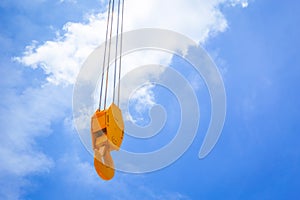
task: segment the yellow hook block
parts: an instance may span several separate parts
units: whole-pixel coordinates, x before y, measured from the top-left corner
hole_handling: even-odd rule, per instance
[[[113,178],[114,174],[114,165],[113,160],[110,154],[110,151],[115,150],[119,150],[123,140],[124,132],[124,122],[122,117],[122,113],[118,106],[117,107],[113,102],[108,109],[104,110],[97,110],[94,114],[91,119],[91,131],[92,145],[94,152],[94,163],[95,169],[100,177],[105,180],[109,180]]]

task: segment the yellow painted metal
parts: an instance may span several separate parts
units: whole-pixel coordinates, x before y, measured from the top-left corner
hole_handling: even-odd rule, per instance
[[[115,150],[119,150],[120,146],[121,146],[124,134],[124,124],[121,110],[115,104],[111,104],[109,108],[101,111],[97,109],[91,119],[91,127],[92,145],[94,152],[94,165],[97,172],[100,177],[105,180],[110,180],[114,175],[114,164],[111,156],[109,151]]]

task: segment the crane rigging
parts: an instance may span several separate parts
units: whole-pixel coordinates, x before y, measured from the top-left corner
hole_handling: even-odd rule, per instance
[[[124,132],[124,124],[121,111],[119,107],[120,101],[120,84],[122,57],[123,26],[124,6],[124,0],[109,0],[108,7],[108,13],[106,29],[105,44],[103,61],[100,87],[99,106],[91,118],[91,131],[92,145],[94,152],[94,166],[97,173],[103,180],[109,180],[113,178],[114,174],[114,163],[110,151],[119,150],[123,140]],[[116,41],[115,52],[111,52],[112,40],[114,22],[115,6],[117,10],[116,18],[117,16],[116,28]],[[111,105],[107,106],[107,99],[109,94],[108,87],[110,78],[113,78],[113,89],[110,94],[112,97],[112,101]],[[115,53],[115,55],[112,72],[114,77],[110,77],[109,71],[111,66],[110,63],[110,59],[111,53]],[[117,92],[116,90],[116,84],[118,82]],[[117,58],[119,53],[119,60]]]

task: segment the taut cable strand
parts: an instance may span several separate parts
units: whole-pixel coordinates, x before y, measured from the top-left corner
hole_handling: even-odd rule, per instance
[[[120,52],[119,56],[120,54],[119,65],[119,69],[118,84],[118,107],[120,103],[120,86],[121,70],[121,63],[122,55],[123,39],[123,26],[124,10],[124,0],[122,0],[122,9],[121,24],[121,32],[120,36],[121,34],[120,43]]]
[[[104,54],[103,63],[103,68],[101,76],[102,76],[101,81],[100,90],[99,105],[99,110],[101,110],[102,96],[102,91],[104,78],[105,64],[107,63],[105,63],[107,44],[108,30],[110,18],[111,2],[111,0],[109,0],[108,12],[107,21],[106,33],[105,46]]]
[[[104,110],[106,107],[107,96],[108,80],[109,71],[110,59],[110,55],[111,45],[112,31],[113,23],[114,7],[114,0],[112,0],[112,7],[111,22],[110,33],[109,44],[108,59],[107,64],[106,79],[105,95],[104,102]]]
[[[116,41],[115,52],[115,64],[114,73],[113,88],[113,101],[115,104],[115,92],[116,80],[117,64],[118,48],[118,43],[119,31],[119,27],[120,11],[120,1],[122,0],[118,0],[118,10],[117,25]]]

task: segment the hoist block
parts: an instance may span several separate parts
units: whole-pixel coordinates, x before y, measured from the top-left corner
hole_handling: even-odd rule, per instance
[[[94,165],[97,172],[99,176],[105,180],[111,179],[114,175],[114,166],[113,161],[110,154],[110,151],[115,150],[119,150],[120,146],[121,146],[124,134],[124,124],[121,111],[115,104],[111,104],[109,108],[105,110],[97,110],[94,114],[91,119],[91,128],[92,144],[94,151]]]
[[[92,117],[91,126],[91,130],[93,143],[93,147],[102,142],[99,136],[101,136],[102,134],[106,134],[106,136],[113,148],[112,150],[119,150],[120,147],[122,143],[124,132],[124,124],[121,111],[115,104],[111,104],[111,105],[108,109],[100,111],[101,110],[97,110]]]

